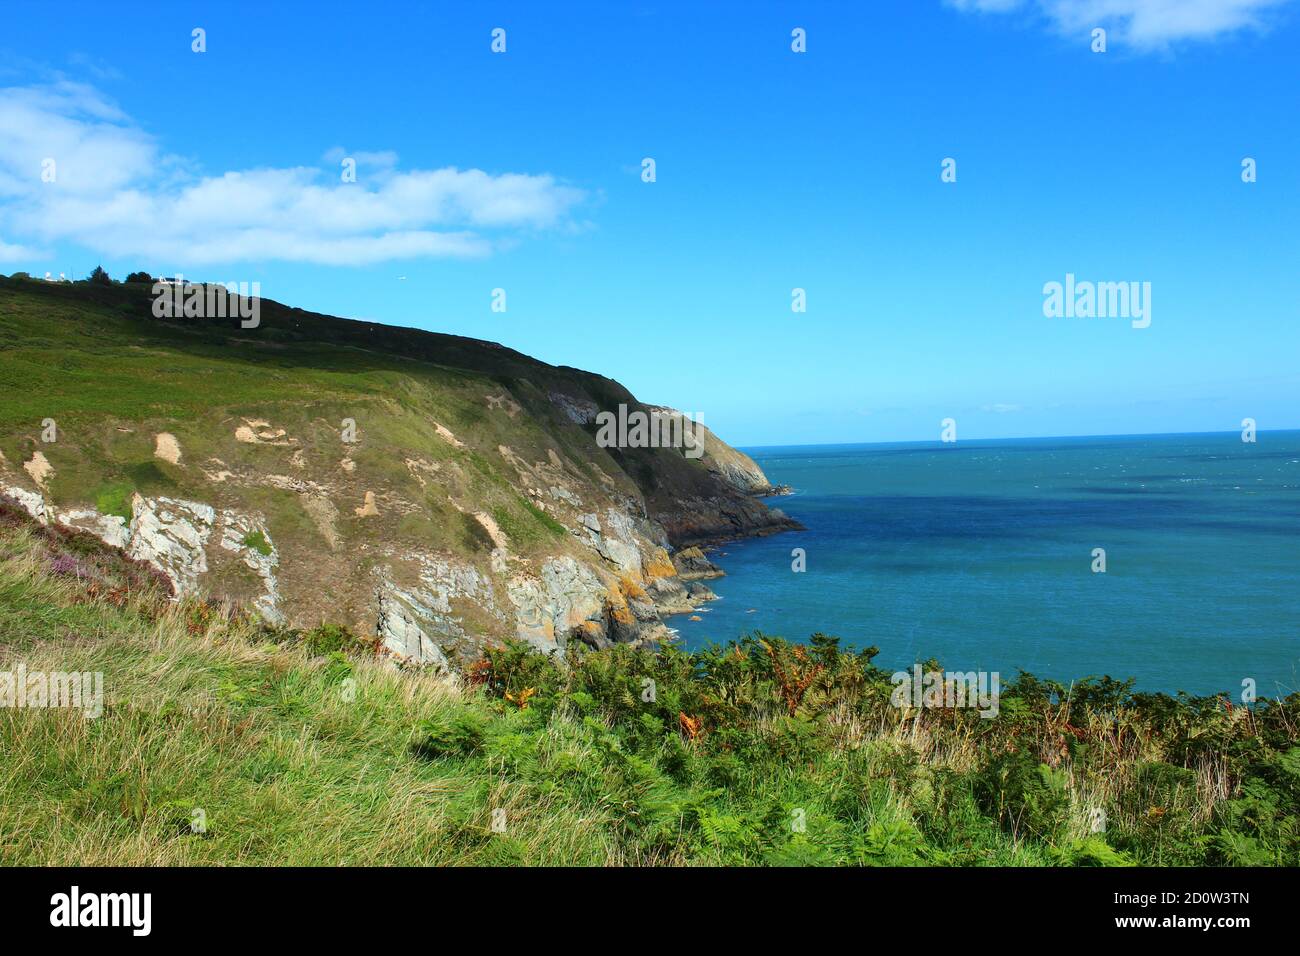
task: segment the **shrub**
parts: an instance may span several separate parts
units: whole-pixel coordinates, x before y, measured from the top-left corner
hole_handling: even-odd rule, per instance
[[[977,797],[985,811],[993,815],[1015,835],[1026,834],[1049,840],[1065,821],[1070,803],[1070,793],[1066,774],[1039,762],[1036,757],[1022,750],[1000,754],[976,777],[974,783]]]
[[[328,656],[337,652],[358,651],[370,647],[345,626],[331,623],[327,624],[323,623],[307,632],[303,637],[303,644],[312,656]]]
[[[420,756],[430,759],[449,757],[466,757],[480,752],[483,746],[487,724],[483,716],[471,710],[459,713],[449,714],[425,721],[420,727],[424,737],[414,745],[413,750]]]
[[[1223,803],[1216,810],[1218,829],[1211,842],[1211,860],[1217,863],[1248,866],[1269,865],[1295,866],[1300,864],[1300,747],[1294,747],[1263,760],[1248,773],[1241,787],[1240,795]]]
[[[79,578],[87,575],[81,563],[77,558],[69,554],[58,554],[51,563],[51,569],[54,574],[61,576]]]
[[[1054,848],[1048,853],[1053,862],[1062,866],[1132,866],[1136,865],[1129,857],[1113,848],[1098,836],[1090,836],[1081,840],[1076,840],[1061,848]]]

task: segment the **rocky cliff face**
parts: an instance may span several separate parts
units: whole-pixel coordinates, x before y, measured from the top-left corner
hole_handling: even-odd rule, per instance
[[[661,414],[606,378],[544,364],[490,343],[312,315],[264,301],[256,334],[213,320],[156,321],[142,289],[56,286],[0,279],[0,348],[15,368],[75,369],[74,382],[34,374],[0,420],[20,423],[0,432],[0,489],[39,521],[85,529],[163,572],[179,594],[216,594],[240,601],[274,622],[306,627],[330,620],[376,636],[387,653],[411,662],[449,668],[475,658],[485,643],[513,637],[561,655],[576,641],[592,646],[662,639],[666,615],[687,612],[713,596],[702,580],[719,573],[693,544],[797,527],[755,497],[773,490],[755,463],[706,430],[702,457],[689,457],[681,447],[604,447],[596,441],[596,415],[619,406]]]

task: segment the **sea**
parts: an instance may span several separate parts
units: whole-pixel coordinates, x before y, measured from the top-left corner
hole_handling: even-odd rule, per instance
[[[1004,684],[1022,670],[1065,683],[1091,676],[1134,678],[1136,690],[1240,695],[1245,688],[1270,697],[1300,690],[1300,431],[1260,431],[1250,443],[1239,433],[1192,434],[745,448],[773,483],[792,486],[792,495],[768,499],[808,530],[725,544],[710,554],[727,576],[708,582],[719,597],[694,615],[670,618],[680,643],[691,650],[758,632],[804,642],[815,632],[838,636],[846,647],[878,646],[877,665],[894,671],[935,658],[945,670],[998,672]]]

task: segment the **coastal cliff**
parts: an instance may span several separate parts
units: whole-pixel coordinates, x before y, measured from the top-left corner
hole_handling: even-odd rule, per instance
[[[596,416],[621,406],[650,414],[679,413],[642,403],[611,379],[571,368],[551,366],[491,342],[317,315],[262,299],[259,326],[241,329],[238,319],[156,318],[148,284],[79,285],[0,278],[0,339],[6,382],[0,428],[0,490],[41,523],[86,530],[165,575],[176,594],[217,596],[253,610],[271,622],[300,627],[342,622],[404,661],[451,669],[476,658],[486,645],[511,637],[559,654],[574,640],[595,647],[663,639],[665,615],[686,612],[714,595],[701,582],[712,566],[693,545],[796,528],[798,524],[758,499],[775,491],[755,463],[703,428],[703,452],[692,458],[679,447],[601,447]]]

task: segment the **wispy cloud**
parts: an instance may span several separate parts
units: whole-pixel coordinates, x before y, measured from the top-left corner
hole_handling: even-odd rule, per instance
[[[23,262],[41,257],[41,253],[28,247],[10,244],[0,240],[0,262]]]
[[[1107,29],[1109,38],[1142,49],[1158,49],[1183,40],[1210,40],[1245,29],[1263,30],[1270,25],[1270,15],[1294,0],[945,0],[946,4],[959,10],[992,14],[1020,13],[1044,19],[1062,33],[1079,33],[1099,26]]]
[[[10,238],[41,243],[74,242],[107,256],[144,258],[196,265],[270,259],[347,266],[410,258],[484,256],[528,231],[565,226],[586,194],[549,176],[452,168],[400,170],[396,153],[329,149],[325,167],[267,167],[202,174],[189,160],[165,152],[155,139],[92,86],[62,81],[46,86],[0,88],[0,231]],[[357,182],[342,182],[340,163],[347,158],[356,160]],[[31,249],[0,243],[0,257],[12,259]],[[43,163],[54,159],[55,181],[42,181]]]

